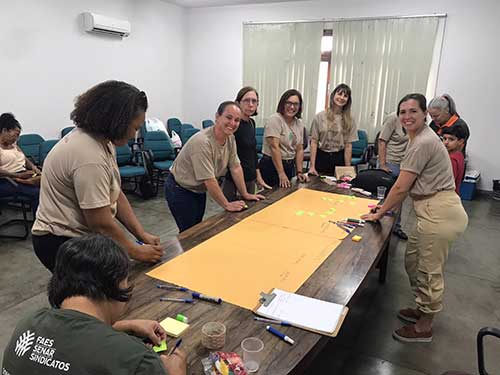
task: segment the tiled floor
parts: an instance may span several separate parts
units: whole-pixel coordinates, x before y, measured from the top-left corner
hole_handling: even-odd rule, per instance
[[[413,302],[403,264],[405,243],[393,240],[391,248],[387,284],[378,285],[376,272],[372,274],[351,310],[339,336],[331,341],[314,362],[308,373],[313,374],[378,375],[400,374],[405,375],[440,374],[446,370],[457,369],[477,374],[475,338],[478,330],[484,326],[500,326],[500,203],[485,197],[472,202],[464,202],[470,221],[466,233],[454,244],[449,256],[446,272],[445,308],[435,321],[433,342],[429,344],[403,344],[392,340],[391,332],[402,325],[396,317],[396,310]],[[25,314],[47,305],[45,290],[50,274],[41,265],[33,253],[30,240],[18,241],[1,239],[0,244],[0,360],[7,341],[18,319]],[[176,226],[162,196],[147,202],[130,195],[131,201],[136,213],[146,229],[166,239],[178,233]],[[491,374],[500,374],[500,340],[487,339],[487,364]],[[408,231],[415,222],[410,207],[406,204],[403,215],[403,225]],[[206,216],[212,215],[221,209],[209,200]],[[12,212],[4,211],[0,217],[1,222]]]

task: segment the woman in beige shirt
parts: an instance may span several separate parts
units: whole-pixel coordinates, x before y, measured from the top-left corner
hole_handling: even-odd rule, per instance
[[[37,211],[39,198],[40,171],[25,155],[16,143],[18,141],[21,131],[21,125],[11,113],[5,113],[0,116],[0,197],[18,195],[27,197],[30,201],[33,214]]]
[[[281,97],[277,108],[277,112],[269,117],[265,123],[263,149],[263,156],[260,161],[258,167],[261,173],[262,178],[269,186],[290,187],[291,185],[290,181],[296,174],[299,182],[308,181],[307,175],[303,174],[302,168],[303,162],[303,141],[304,127],[301,120],[302,108],[302,96],[300,92],[294,89],[288,89]]]
[[[330,96],[329,108],[317,114],[314,118],[311,125],[311,156],[309,173],[313,175],[318,175],[318,173],[334,175],[336,166],[350,166],[352,155],[352,142],[358,141],[357,129],[350,111],[352,102],[351,91],[350,87],[345,84],[339,84],[332,92]]]
[[[460,199],[456,193],[451,163],[446,149],[440,139],[426,123],[426,98],[420,94],[408,94],[399,101],[397,112],[401,123],[408,132],[409,145],[400,167],[400,173],[382,206],[378,206],[374,211],[363,216],[364,220],[378,221],[390,210],[399,206],[409,193],[412,199],[417,220],[415,231],[411,234],[406,249],[405,264],[417,307],[399,310],[398,317],[404,321],[413,324],[407,325],[393,332],[393,338],[405,342],[430,342],[432,338],[432,324],[434,316],[442,309],[442,300],[444,288],[444,268],[450,245],[466,228],[468,219]]]
[[[144,124],[148,101],[145,93],[128,83],[116,81],[106,81],[91,88],[76,99],[75,107],[70,116],[77,128],[67,135],[55,145],[44,162],[40,195],[40,202],[32,232],[32,239],[35,252],[40,261],[52,272],[59,246],[70,238],[79,237],[89,233],[99,233],[110,237],[126,250],[131,258],[145,262],[158,262],[163,254],[159,237],[147,232],[136,217],[127,198],[121,189],[121,181],[117,163],[115,146],[124,146]],[[129,238],[124,227],[136,238],[137,242]]]

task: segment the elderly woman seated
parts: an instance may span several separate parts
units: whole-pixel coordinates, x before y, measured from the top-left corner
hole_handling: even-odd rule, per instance
[[[21,130],[21,126],[12,114],[5,113],[0,116],[0,197],[10,196],[15,195],[19,197],[24,197],[30,200],[33,212],[36,212],[39,200],[40,170],[30,161],[26,157],[16,143],[19,137]]]

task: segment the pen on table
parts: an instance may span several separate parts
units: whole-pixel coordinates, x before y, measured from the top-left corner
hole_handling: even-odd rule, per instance
[[[365,223],[365,220],[352,218],[347,218],[346,221],[348,221],[356,223],[361,223],[359,224]]]
[[[181,345],[182,339],[179,339],[176,343],[175,345],[168,354],[169,356],[173,354],[176,349]]]
[[[284,341],[292,345],[294,344],[294,340],[284,334],[278,330],[268,325],[267,327],[266,325],[266,330],[271,333],[278,337]]]
[[[346,232],[350,234],[351,232],[351,230],[345,227],[338,223],[336,223],[337,227],[338,227]]]
[[[258,317],[254,317],[255,322],[256,321],[268,323],[274,324],[278,324],[282,326],[291,326],[293,325],[289,323],[284,321],[281,321],[270,319]]]
[[[350,229],[356,229],[357,226],[352,224],[342,222],[341,224],[340,222],[341,225],[346,227]]]
[[[175,302],[192,303],[195,301],[192,299],[178,298],[164,297],[160,297],[160,301]]]
[[[184,287],[178,286],[173,286],[161,284],[157,284],[157,286],[156,287],[160,289],[171,290],[181,291],[185,292],[189,290],[188,289]]]
[[[201,294],[202,293],[193,292],[192,295],[192,297],[198,299],[219,304],[223,303],[222,302],[222,299],[217,297],[212,297]]]

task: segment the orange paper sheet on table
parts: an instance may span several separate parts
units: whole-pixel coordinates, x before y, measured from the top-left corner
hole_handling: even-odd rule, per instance
[[[302,285],[332,252],[347,234],[331,222],[349,217],[358,217],[368,211],[368,204],[378,201],[305,189],[301,189],[280,200],[211,238],[183,254],[147,273],[149,276],[209,295],[219,297],[226,301],[248,309],[253,309],[258,301],[260,292],[276,288],[294,292]]]

